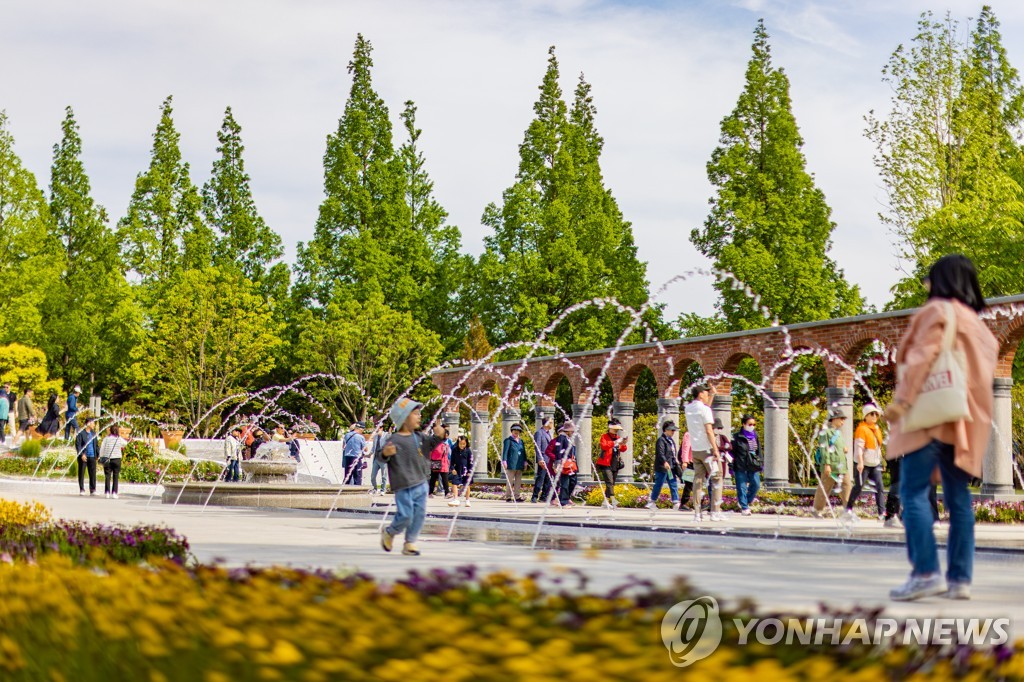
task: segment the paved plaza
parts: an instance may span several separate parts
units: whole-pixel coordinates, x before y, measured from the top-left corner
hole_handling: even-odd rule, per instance
[[[875,521],[864,521],[848,530],[831,521],[767,515],[744,517],[729,513],[725,522],[697,526],[690,515],[673,511],[617,510],[611,513],[589,508],[550,511],[536,550],[530,548],[542,506],[475,500],[470,510],[463,509],[448,540],[453,512],[442,499],[431,499],[419,558],[385,553],[379,548],[378,535],[384,508],[334,515],[328,520],[322,512],[164,505],[157,496],[149,503],[150,486],[124,486],[120,500],[78,496],[75,484],[0,479],[0,497],[22,501],[37,500],[51,508],[55,516],[98,523],[163,524],[185,535],[199,561],[221,560],[230,565],[289,565],[298,567],[364,571],[385,580],[402,577],[408,571],[474,564],[485,570],[507,570],[520,573],[542,570],[553,575],[577,568],[589,578],[591,589],[615,587],[634,575],[664,584],[682,575],[699,590],[732,602],[749,597],[768,610],[814,613],[824,601],[834,608],[879,607],[896,616],[1012,617],[1016,636],[1024,635],[1024,603],[1018,598],[1024,578],[1024,526],[978,525],[979,548],[972,601],[953,601],[937,598],[904,605],[887,600],[888,589],[902,582],[908,571],[901,531],[883,529]]]

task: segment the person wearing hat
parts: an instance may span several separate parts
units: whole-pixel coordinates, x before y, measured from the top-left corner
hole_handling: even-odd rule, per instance
[[[520,494],[523,470],[526,463],[526,455],[525,444],[522,438],[523,425],[517,422],[512,424],[509,437],[504,440],[501,459],[501,466],[506,478],[506,482],[509,487],[509,494],[506,498],[506,502],[520,501]]]
[[[756,420],[752,414],[742,416],[740,430],[735,433],[732,440],[732,452],[735,459],[733,470],[736,488],[737,501],[741,509],[741,514],[745,516],[751,515],[750,505],[754,500],[760,488],[760,473],[763,469],[763,454],[756,431]]]
[[[883,437],[878,422],[881,411],[876,405],[867,402],[862,409],[862,420],[858,425],[854,435],[854,449],[853,453],[854,469],[851,473],[853,478],[853,486],[846,504],[846,515],[849,520],[856,520],[857,516],[853,511],[854,504],[861,493],[865,478],[870,479],[874,484],[877,515],[880,521],[884,521],[885,509],[883,503],[884,488],[882,478],[882,445]]]
[[[813,505],[814,515],[821,517],[827,504],[827,499],[836,485],[842,485],[842,480],[846,472],[846,454],[850,448],[845,445],[841,430],[842,425],[847,417],[837,408],[833,408],[828,415],[828,424],[819,431],[815,453],[815,459],[819,472],[819,482],[815,495]]]
[[[645,508],[654,510],[664,484],[668,480],[673,509],[678,509],[680,505],[677,474],[681,475],[677,457],[677,446],[674,438],[678,429],[674,421],[668,419],[662,426],[662,433],[656,443],[654,466],[654,484],[650,499]]]
[[[445,437],[443,428],[439,423],[434,425],[431,435],[421,436],[418,432],[421,422],[421,403],[408,398],[399,398],[390,409],[390,417],[397,430],[388,440],[380,454],[388,462],[388,477],[395,496],[396,512],[390,525],[381,530],[381,547],[388,552],[392,551],[394,538],[404,531],[405,541],[402,553],[406,555],[420,555],[416,543],[425,519],[430,469],[430,453]]]
[[[571,498],[577,483],[578,466],[576,461],[575,432],[575,425],[570,419],[563,423],[559,429],[558,435],[552,442],[545,453],[553,479],[553,485],[557,486],[558,498],[552,501],[552,505],[566,507],[574,506]]]
[[[618,471],[623,468],[622,457],[627,449],[627,439],[622,435],[623,427],[617,419],[609,419],[607,432],[601,436],[600,445],[601,454],[595,461],[595,468],[598,473],[599,479],[604,482],[605,501],[604,507],[617,506],[614,490],[615,477]]]
[[[701,502],[706,482],[711,489],[710,521],[720,521],[725,519],[721,512],[723,479],[721,454],[718,449],[718,438],[714,431],[714,417],[710,406],[715,392],[706,384],[696,386],[694,399],[686,405],[685,412],[687,423],[687,429],[691,436],[691,449],[694,468],[693,495],[694,501],[694,520],[702,521]]]
[[[70,440],[72,433],[77,434],[79,427],[77,420],[77,415],[79,411],[77,402],[78,398],[81,393],[81,386],[75,385],[67,398],[66,421],[64,435],[65,440]]]
[[[362,485],[362,475],[363,455],[367,444],[364,436],[365,424],[361,421],[355,421],[351,426],[349,431],[343,439],[343,459],[344,483],[355,485]]]
[[[550,497],[551,489],[551,476],[546,464],[546,452],[553,439],[554,424],[551,416],[543,416],[540,425],[533,437],[535,446],[535,476],[531,503],[536,503],[538,499],[546,501]]]

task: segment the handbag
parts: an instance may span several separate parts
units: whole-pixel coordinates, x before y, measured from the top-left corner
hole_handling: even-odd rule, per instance
[[[954,347],[956,328],[956,318],[952,303],[946,301],[945,306],[947,320],[940,352],[933,364],[917,398],[902,419],[901,426],[904,431],[914,431],[928,428],[941,424],[960,421],[973,421],[969,412],[966,370],[966,359],[963,352]]]

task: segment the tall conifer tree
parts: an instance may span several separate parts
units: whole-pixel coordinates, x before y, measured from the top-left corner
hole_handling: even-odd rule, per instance
[[[534,110],[535,116],[524,134],[516,182],[503,193],[502,205],[489,204],[481,221],[493,229],[477,268],[476,296],[482,321],[498,343],[536,339],[538,332],[574,305],[598,297],[611,297],[635,307],[647,300],[646,265],[637,260],[630,224],[624,220],[611,193],[604,187],[599,161],[603,143],[594,126],[595,111],[588,84],[581,79],[571,113],[565,103],[559,83],[559,65],[552,46]],[[574,313],[552,336],[566,350],[600,347],[616,341],[628,318],[622,314],[590,308]]]
[[[265,278],[272,263],[284,254],[280,236],[270,229],[257,211],[249,183],[250,177],[246,171],[243,156],[244,148],[241,138],[241,127],[234,118],[231,107],[226,107],[221,129],[217,133],[219,157],[213,162],[210,178],[202,188],[202,206],[206,224],[213,229],[216,240],[213,249],[213,263],[223,270],[235,272],[258,284]]]
[[[747,285],[782,323],[790,323],[856,314],[863,304],[856,287],[851,287],[828,253],[834,223],[830,219],[831,210],[805,167],[801,138],[791,108],[788,77],[772,64],[767,32],[761,20],[754,29],[753,53],[746,72],[746,83],[734,110],[722,120],[720,141],[707,166],[708,178],[716,190],[704,228],[691,231],[691,239],[701,253],[713,260],[716,268],[732,273]],[[766,326],[767,322],[751,297],[728,281],[718,281],[719,307],[731,330]]]
[[[986,5],[965,42],[958,22],[948,14],[939,21],[928,11],[920,16],[918,31],[909,47],[898,46],[883,71],[883,79],[893,86],[892,107],[884,119],[869,113],[866,134],[876,146],[875,163],[885,184],[889,206],[880,216],[899,239],[898,254],[908,262],[908,276],[895,286],[892,308],[918,304],[926,295],[919,282],[937,257],[956,250],[974,259],[985,295],[1011,294],[1024,290],[1024,160],[1018,142],[1024,132],[1024,96],[1017,70],[1009,63],[994,13]]]
[[[0,337],[6,342],[17,342],[39,347],[42,341],[42,305],[53,294],[64,265],[64,254],[49,232],[50,219],[49,208],[33,174],[25,168],[14,150],[14,137],[10,131],[6,113],[0,109],[0,272],[4,273],[0,280]]]
[[[146,285],[163,285],[183,269],[208,267],[212,259],[213,235],[201,218],[201,199],[189,176],[189,164],[183,161],[179,145],[180,136],[173,123],[172,97],[168,97],[161,106],[161,117],[154,134],[150,165],[147,171],[138,175],[127,214],[119,223],[118,238],[121,243],[126,263]]]
[[[106,211],[93,201],[89,179],[82,161],[82,142],[73,109],[69,106],[62,124],[62,140],[53,147],[49,206],[54,236],[62,246],[65,267],[54,292],[46,298],[43,307],[45,340],[43,347],[50,363],[51,375],[62,378],[68,386],[79,382],[90,392],[96,383],[107,384],[114,382],[139,336],[139,312],[125,277],[114,234],[108,226]]]

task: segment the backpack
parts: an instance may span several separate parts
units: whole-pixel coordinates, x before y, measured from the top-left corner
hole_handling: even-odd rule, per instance
[[[430,467],[432,472],[441,472],[446,469],[445,462],[449,457],[449,450],[447,442],[442,441],[430,452]]]

